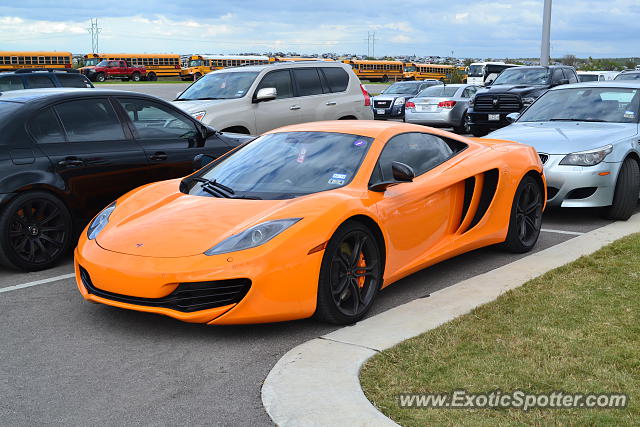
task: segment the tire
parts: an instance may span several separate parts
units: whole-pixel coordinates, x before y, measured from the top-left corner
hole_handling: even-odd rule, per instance
[[[37,271],[52,267],[68,254],[74,237],[73,223],[68,209],[61,200],[49,193],[40,191],[34,191],[21,194],[8,203],[0,215],[0,264],[10,268],[31,271]]]
[[[140,73],[136,72],[134,72],[131,76],[131,80],[135,82],[139,82],[141,79]]]
[[[98,82],[102,82],[106,81],[106,75],[102,72],[101,72],[96,75],[96,81]]]
[[[630,158],[626,158],[621,167],[616,183],[612,205],[604,209],[603,216],[608,219],[615,220],[628,220],[633,213],[637,205],[640,191],[640,167],[634,159]]]
[[[542,208],[544,201],[544,192],[537,180],[528,174],[521,181],[516,191],[512,205],[509,226],[507,236],[503,246],[507,251],[515,253],[522,253],[530,251],[535,245],[538,239],[540,233],[542,218]]]
[[[202,76],[202,74],[198,72],[194,74],[194,81],[195,81],[199,80]]]
[[[468,134],[470,126],[469,125],[469,119],[466,111],[465,111],[462,118],[461,122],[458,126],[454,126],[453,131],[459,134]]]
[[[157,75],[154,73],[150,73],[147,75],[147,79],[150,81],[157,81]]]
[[[369,229],[361,223],[354,221],[349,221],[342,225],[334,234],[326,247],[322,262],[319,278],[317,304],[316,311],[314,316],[321,321],[340,325],[351,324],[363,318],[373,304],[382,283],[382,258],[380,249],[375,238]],[[354,255],[354,248],[359,254]]]

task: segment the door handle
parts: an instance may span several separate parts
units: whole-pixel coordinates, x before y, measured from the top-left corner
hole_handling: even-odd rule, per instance
[[[294,105],[290,107],[290,110],[298,110],[302,108],[298,105]]]
[[[152,160],[157,161],[163,161],[168,159],[168,155],[166,153],[162,152],[157,152],[150,156],[151,161]]]
[[[61,168],[74,167],[78,167],[83,165],[84,161],[80,159],[72,157],[68,157],[70,158],[65,158],[65,159],[58,162],[58,166],[63,167]]]
[[[337,104],[335,101],[329,101],[328,103],[327,101],[325,105],[329,106],[333,106]]]

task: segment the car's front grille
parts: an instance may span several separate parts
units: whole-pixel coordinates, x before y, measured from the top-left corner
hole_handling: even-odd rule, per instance
[[[391,105],[392,101],[390,100],[374,100],[374,107],[379,108],[389,108]]]
[[[89,293],[107,299],[137,305],[167,308],[183,312],[191,312],[223,306],[240,302],[248,292],[251,285],[251,279],[235,279],[199,282],[180,283],[172,293],[162,298],[147,298],[124,295],[102,290],[94,285],[87,270],[80,266],[79,269],[82,282]]]
[[[544,164],[548,161],[549,155],[550,154],[542,153],[538,153],[542,164]]]
[[[521,103],[519,95],[504,94],[506,95],[476,95],[474,102],[474,110],[479,111],[495,111],[516,112],[521,109]]]

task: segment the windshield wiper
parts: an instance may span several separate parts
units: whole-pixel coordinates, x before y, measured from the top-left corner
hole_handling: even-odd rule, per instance
[[[551,121],[572,121],[591,122],[606,122],[606,120],[596,119],[573,118],[552,118],[548,120]]]
[[[200,177],[196,177],[191,180],[201,183],[201,188],[205,191],[217,197],[220,197],[236,199],[243,199],[260,200],[261,198],[257,196],[235,195],[235,191],[231,188],[218,182],[215,180],[210,180]]]

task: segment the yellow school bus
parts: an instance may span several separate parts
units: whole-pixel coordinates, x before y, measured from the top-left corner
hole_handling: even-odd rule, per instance
[[[324,58],[304,57],[271,57],[270,60],[272,62],[288,62],[309,61],[327,61],[332,62],[335,60],[328,58]]]
[[[403,79],[404,62],[398,61],[370,60],[343,60],[343,63],[350,64],[355,73],[360,79],[375,80],[385,82],[392,80],[396,81]]]
[[[144,66],[147,71],[147,79],[153,81],[157,80],[157,77],[179,76],[181,72],[180,59],[180,55],[176,54],[132,54],[110,53],[92,53],[84,55],[84,67],[93,67],[103,60],[126,60],[132,66]]]
[[[450,75],[453,70],[457,70],[457,68],[451,65],[431,64],[412,63],[406,63],[404,69],[404,80],[423,80],[427,79],[444,80],[448,80]]]
[[[183,68],[180,73],[182,80],[196,80],[210,72],[224,68],[248,65],[266,64],[272,62],[268,56],[250,56],[238,55],[234,56],[220,55],[191,55],[188,61],[187,67]]]
[[[72,54],[68,52],[26,51],[0,51],[0,71],[7,71],[30,68],[72,68]]]

